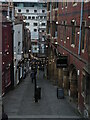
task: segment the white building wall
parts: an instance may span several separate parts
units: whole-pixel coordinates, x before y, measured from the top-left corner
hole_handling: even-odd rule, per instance
[[[22,37],[23,33],[22,34],[23,30],[23,25],[21,24],[17,24],[13,26],[14,32],[14,81],[15,85],[18,84],[19,80],[18,79],[18,73],[17,69],[18,61],[22,59],[22,47],[23,35]],[[21,71],[20,73],[21,75],[19,76],[22,76]]]
[[[34,53],[38,53],[39,51],[39,46],[37,45],[33,45],[32,48],[32,52]]]
[[[16,52],[17,57],[18,55],[18,59],[19,61],[22,57],[22,52],[21,54],[22,50],[22,39],[23,41],[22,34],[22,24],[16,24],[18,25],[14,25],[14,52]]]
[[[37,2],[39,1],[36,2],[38,3],[37,6],[31,7],[15,7],[16,12],[18,13],[22,13],[23,16],[25,16],[26,27],[30,30],[31,34],[31,41],[33,42],[37,40],[38,42],[39,38],[39,29],[45,30],[46,32],[46,27],[47,19],[43,17],[47,16],[47,8],[46,7],[38,6],[41,4]],[[37,23],[37,26],[34,26],[34,23]],[[45,23],[45,26],[42,26],[42,23]],[[22,12],[18,12],[19,8],[21,11]],[[32,50],[34,48],[33,44],[32,46]],[[32,19],[32,17],[35,17],[35,19]],[[25,11],[28,10],[29,10],[29,12]],[[38,12],[33,11],[35,10]],[[43,18],[40,17],[41,15],[42,17]],[[31,17],[31,19],[28,18]],[[38,45],[37,48],[38,50]],[[43,11],[44,9],[44,13]],[[35,30],[36,28],[36,32]]]
[[[30,24],[27,26],[27,29],[28,27],[31,32],[31,38],[32,40],[37,39],[38,41],[39,37],[38,32],[39,27],[45,29],[46,29],[46,19],[42,18],[42,19],[38,16],[46,16],[47,9],[45,8],[40,7],[36,6],[38,7],[15,7],[15,9],[17,12],[18,13],[22,13],[23,16],[26,16],[25,22]],[[35,26],[32,24],[37,22],[39,24],[36,26]],[[40,24],[43,24],[41,23],[45,23],[45,26],[41,26]],[[18,9],[21,9],[21,12],[18,12]],[[34,29],[37,29],[37,32],[34,32]],[[26,12],[27,8],[29,11],[30,12]],[[35,14],[34,10],[38,10],[37,11]],[[42,12],[42,10],[45,10],[45,13]],[[32,17],[35,17],[35,18],[36,19],[32,19]],[[28,18],[30,15],[31,19]],[[36,18],[37,17],[39,17],[39,19]]]

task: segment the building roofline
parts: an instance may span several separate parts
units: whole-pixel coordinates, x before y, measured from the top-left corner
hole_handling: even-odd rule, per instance
[[[37,2],[42,3],[46,3],[46,1],[44,0],[11,0],[11,2],[20,2],[18,3],[23,2],[28,2],[31,3],[29,2],[39,3]],[[0,2],[8,2],[8,0],[0,0]]]

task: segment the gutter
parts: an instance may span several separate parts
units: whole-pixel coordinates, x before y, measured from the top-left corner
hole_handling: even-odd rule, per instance
[[[84,0],[82,0],[81,7],[81,11],[80,24],[80,29],[79,40],[79,44],[78,53],[80,56],[81,46],[81,30],[82,26],[83,14],[83,8]]]

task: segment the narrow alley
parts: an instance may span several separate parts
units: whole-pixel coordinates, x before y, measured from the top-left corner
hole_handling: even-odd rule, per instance
[[[5,106],[5,112],[8,114],[9,118],[33,118],[37,117],[42,118],[78,118],[80,117],[77,111],[75,111],[73,107],[67,102],[66,98],[62,99],[57,99],[57,95],[56,90],[57,90],[57,86],[52,85],[52,83],[48,80],[43,78],[43,72],[41,71],[39,71],[39,75],[37,77],[37,84],[40,88],[41,86],[41,98],[38,103],[35,103],[34,100],[34,83],[31,82],[31,79],[29,74],[15,89],[11,91],[3,97],[3,102]]]

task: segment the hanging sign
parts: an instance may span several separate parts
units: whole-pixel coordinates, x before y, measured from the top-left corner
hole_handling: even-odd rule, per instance
[[[68,56],[59,56],[59,58],[57,58],[56,63],[57,68],[66,68],[68,65]]]

